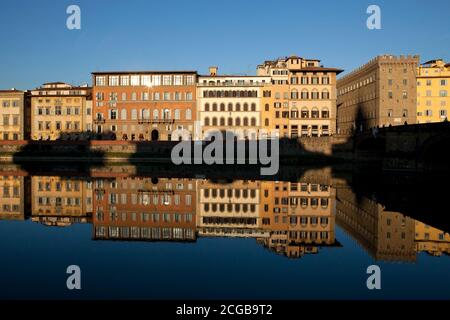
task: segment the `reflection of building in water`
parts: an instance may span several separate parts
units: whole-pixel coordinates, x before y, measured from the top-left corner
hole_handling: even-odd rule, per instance
[[[0,176],[0,220],[25,220],[25,177],[19,176]]]
[[[320,246],[339,246],[339,244],[335,239],[335,221],[334,212],[335,190],[328,185],[322,184],[301,182],[297,183],[287,182],[262,182],[262,218],[264,230],[270,230],[270,237],[258,240],[272,251],[294,258],[299,257],[306,253],[317,253]]]
[[[94,214],[93,219],[95,239],[128,240],[161,240],[194,241],[196,237],[196,181],[191,179],[179,179],[133,178],[129,177],[110,180],[99,179],[95,181],[94,198]]]
[[[67,178],[52,176],[33,176],[31,179],[32,201],[32,221],[40,222],[47,225],[58,226],[66,226],[75,223],[82,223],[89,222],[92,212],[92,181],[74,178]]]
[[[275,252],[294,258],[307,253],[317,253],[319,247],[338,245],[335,239],[333,209],[334,205],[335,191],[327,185],[323,185],[311,183],[300,183],[261,181],[238,181],[228,184],[223,184],[206,181],[200,181],[199,186],[198,232],[203,236],[252,237],[257,238],[258,242]]]
[[[337,222],[342,228],[359,242],[369,253],[373,258],[379,260],[412,262],[416,260],[415,232],[415,220],[405,216],[400,213],[386,211],[383,206],[379,204],[375,201],[364,197],[359,198],[354,194],[350,188],[339,188],[337,191],[337,210],[336,212]]]
[[[419,221],[415,221],[415,232],[416,250],[419,252],[426,252],[431,255],[440,256],[444,253],[446,254],[450,254],[450,233],[445,233],[441,230],[432,227]]]
[[[261,199],[260,190],[260,182],[242,180],[233,182],[228,184],[216,183],[209,181],[203,180],[198,182],[198,211],[197,224],[199,235],[204,236],[250,237],[264,237],[269,235],[268,231],[263,230],[260,214],[260,203]]]

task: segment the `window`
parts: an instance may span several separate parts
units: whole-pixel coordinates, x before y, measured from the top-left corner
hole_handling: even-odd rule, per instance
[[[116,120],[117,118],[117,110],[110,110],[110,119],[112,120]]]
[[[393,116],[393,110],[391,109],[389,109],[387,113],[387,115],[389,118]]]
[[[447,110],[443,109],[444,110],[440,110],[440,117],[447,117]]]
[[[119,84],[119,76],[109,76],[109,86],[118,86]]]
[[[141,78],[141,85],[144,86],[150,87],[152,85],[151,80],[151,76],[149,75],[142,75]]]
[[[393,92],[392,91],[388,91],[388,97],[389,99],[393,99]]]
[[[429,110],[425,110],[425,116],[430,116],[431,118],[432,114],[432,110],[428,109]]]
[[[317,108],[313,108],[311,112],[311,117],[314,118],[319,118],[319,110]]]
[[[440,97],[447,97],[447,90],[440,90]]]
[[[62,106],[56,106],[55,109],[55,115],[61,115],[62,114],[61,107]]]
[[[445,79],[440,81],[441,86],[447,86],[448,84],[448,80]]]
[[[183,85],[183,75],[174,75],[174,85]]]
[[[131,78],[131,86],[139,86],[140,84],[140,76],[138,75],[132,75]]]
[[[193,97],[192,92],[186,92],[186,100],[189,101],[193,100]]]
[[[160,86],[161,84],[161,76],[159,75],[152,75],[152,85],[155,86]]]
[[[192,113],[191,109],[187,109],[186,111],[186,115],[185,116],[186,120],[192,120]]]
[[[408,117],[408,110],[407,109],[403,109],[402,113],[402,117]]]
[[[427,86],[431,86],[432,85],[432,81],[431,80],[427,80],[426,83]]]
[[[322,113],[321,117],[324,118],[329,118],[329,110],[327,108],[323,108],[325,109],[322,109]]]
[[[331,98],[330,97],[328,90],[326,90],[326,89],[322,91],[322,99],[323,99],[327,100]]]
[[[172,76],[170,75],[163,75],[163,85],[171,85],[172,83]]]
[[[306,108],[302,108],[301,113],[301,118],[309,118],[309,110]]]
[[[402,93],[402,97],[403,99],[407,99],[408,97],[407,91],[403,91]]]
[[[130,83],[130,77],[128,76],[121,76],[120,78],[121,86],[128,86]]]
[[[291,99],[296,99],[294,100],[298,99],[298,91],[294,89],[294,90],[291,91]]]
[[[180,120],[180,111],[179,109],[175,109],[174,112],[174,119],[176,120]]]
[[[189,75],[187,76],[186,77],[186,85],[193,85],[195,82],[194,76],[193,75]]]
[[[97,76],[96,79],[96,86],[105,86],[106,82],[106,77],[104,76]]]

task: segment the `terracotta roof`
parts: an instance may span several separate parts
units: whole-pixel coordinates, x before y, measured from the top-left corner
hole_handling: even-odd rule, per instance
[[[95,75],[135,75],[154,74],[197,74],[197,71],[182,71],[178,70],[170,71],[158,71],[152,70],[154,71],[107,71],[93,72],[90,74]]]

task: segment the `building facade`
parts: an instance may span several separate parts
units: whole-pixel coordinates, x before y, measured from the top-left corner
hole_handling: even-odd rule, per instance
[[[88,179],[65,178],[56,176],[33,176],[31,179],[31,199],[32,221],[53,226],[67,226],[73,223],[85,223],[90,222],[93,210],[93,194],[92,181]]]
[[[196,85],[197,73],[193,71],[144,71],[140,72],[93,72],[93,105],[94,110],[93,119],[95,130],[98,134],[108,134],[111,139],[134,141],[151,141],[180,139],[179,135],[174,134],[175,130],[185,131],[181,138],[185,140],[192,139],[196,114]]]
[[[361,131],[377,127],[411,124],[416,123],[417,96],[416,74],[420,56],[400,56],[384,55],[377,57],[341,78],[337,81],[338,101],[338,131],[342,134],[350,134],[357,131]]]
[[[264,117],[263,122],[276,131],[280,137],[288,138],[295,138],[299,136],[326,136],[334,134],[336,130],[336,75],[343,71],[339,69],[322,67],[319,60],[302,58],[297,56],[292,56],[271,61],[266,61],[257,67],[257,75],[271,76],[272,82],[271,92],[264,102]]]
[[[94,214],[93,218],[94,232],[94,239],[103,240],[165,241],[196,241],[196,181],[191,179],[148,178],[121,177],[116,179],[96,179],[94,185]]]
[[[0,140],[24,140],[28,138],[29,134],[29,126],[26,126],[26,118],[29,112],[29,101],[27,92],[13,89],[11,90],[0,90]]]
[[[420,65],[417,72],[417,123],[421,123],[440,122],[448,119],[450,104],[450,63],[445,63],[442,59],[432,60]]]
[[[91,88],[87,86],[82,86],[78,87],[70,84],[59,82],[43,84],[41,87],[31,91],[31,140],[81,140],[90,138],[92,130],[92,108],[89,102],[92,99]]]
[[[262,111],[261,99],[263,96],[263,92],[270,84],[270,77],[266,76],[235,76],[217,75],[217,67],[211,67],[209,76],[199,76],[198,81],[198,118],[200,122],[200,132],[197,132],[197,140],[206,139],[215,131],[225,132],[226,131],[232,133],[237,139],[257,139],[262,134],[261,109]]]

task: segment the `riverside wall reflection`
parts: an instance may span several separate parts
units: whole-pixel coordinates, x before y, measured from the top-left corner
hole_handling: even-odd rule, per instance
[[[214,180],[187,178],[140,177],[116,174],[106,177],[82,177],[6,175],[0,177],[0,219],[5,220],[27,220],[53,227],[68,227],[75,223],[87,223],[92,225],[92,239],[99,241],[163,241],[194,242],[203,237],[239,237],[252,238],[271,252],[291,258],[299,258],[305,255],[319,253],[323,247],[331,247],[338,251],[341,245],[335,229],[340,228],[351,237],[376,260],[408,262],[415,262],[420,251],[435,256],[450,253],[450,236],[447,230],[443,231],[397,212],[389,211],[374,199],[358,196],[344,180],[330,179],[330,169],[324,168],[295,182],[247,180]]]

